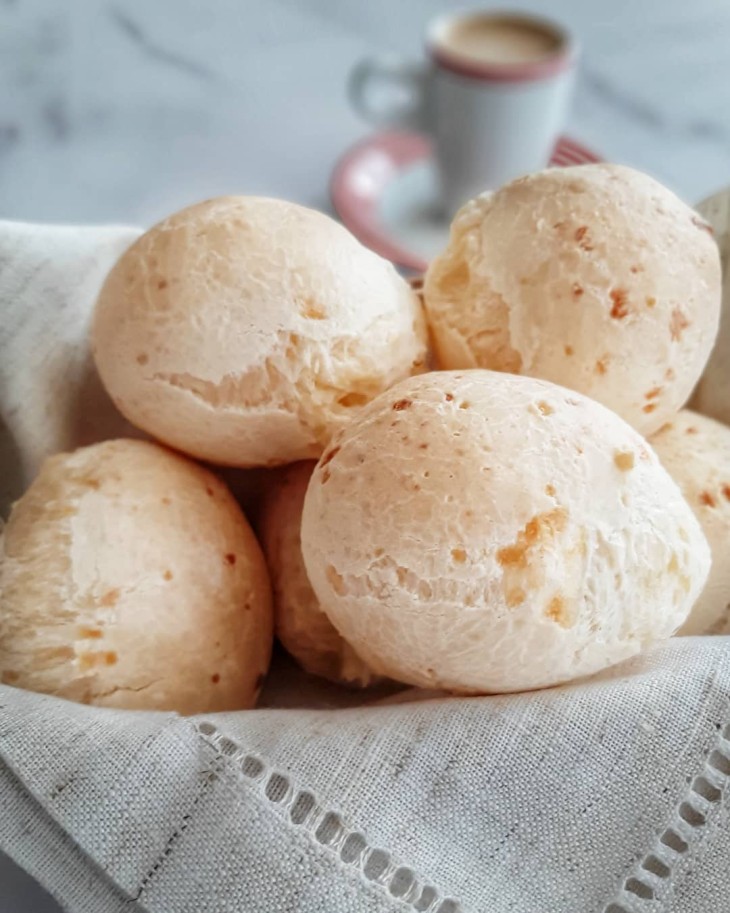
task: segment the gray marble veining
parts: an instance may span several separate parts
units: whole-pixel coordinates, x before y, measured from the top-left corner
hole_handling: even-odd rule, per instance
[[[0,217],[62,221],[149,221],[192,200],[224,192],[266,192],[326,207],[328,175],[340,152],[368,130],[348,108],[344,88],[349,69],[360,56],[376,52],[418,54],[423,25],[431,16],[459,5],[445,0],[349,0],[153,0],[4,0],[0,5]],[[608,158],[630,163],[656,174],[689,200],[696,200],[730,182],[730,80],[725,77],[730,43],[730,4],[713,0],[613,0],[609,3],[580,0],[531,0],[522,6],[567,20],[580,35],[586,52],[569,130]]]

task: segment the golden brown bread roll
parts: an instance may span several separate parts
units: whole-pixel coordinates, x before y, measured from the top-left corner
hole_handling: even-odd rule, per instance
[[[47,459],[33,484],[13,508],[0,545],[0,679],[5,683],[101,706],[169,710],[187,714],[252,707],[269,666],[272,637],[272,615],[268,576],[261,551],[241,511],[223,483],[216,476],[183,457],[155,444],[117,439]]]
[[[432,264],[425,279],[425,303],[439,365],[446,369],[479,367],[543,378],[581,392],[608,406],[643,434],[651,434],[684,405],[705,366],[718,330],[721,291],[719,254],[708,224],[671,192],[644,174],[618,165],[598,164],[547,170],[516,180],[492,194],[485,194],[466,204],[454,219],[448,248]]]
[[[344,425],[358,408],[398,380],[422,369],[426,359],[426,329],[419,301],[392,265],[361,245],[343,227],[321,213],[281,200],[246,197],[224,197],[195,205],[165,219],[134,243],[111,271],[97,301],[91,342],[100,377],[120,411],[136,426],[177,449],[216,464],[245,467],[278,465],[319,455],[333,432]]]
[[[323,611],[307,577],[301,550],[300,528],[303,505],[308,483],[315,465],[313,460],[292,465],[286,469],[264,502],[259,521],[262,543],[271,575],[274,603],[276,635],[286,649],[306,671],[338,683],[363,687],[371,684],[378,678],[339,634]]]
[[[302,548],[309,581],[332,623],[374,671],[413,685],[472,693],[513,691],[544,687],[598,671],[670,636],[686,618],[707,577],[711,556],[697,519],[645,440],[614,413],[584,396],[545,381],[499,373],[477,370],[433,373],[404,381],[373,402],[334,440],[317,465],[307,491],[302,520]]]

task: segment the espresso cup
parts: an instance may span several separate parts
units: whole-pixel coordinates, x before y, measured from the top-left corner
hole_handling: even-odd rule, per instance
[[[465,201],[485,190],[493,189],[518,176],[547,166],[567,116],[578,55],[577,42],[566,28],[548,20],[525,14],[490,12],[469,12],[437,18],[427,30],[426,49],[429,59],[425,64],[393,58],[375,58],[362,61],[353,71],[348,91],[354,108],[368,120],[381,126],[415,129],[429,134],[433,138],[442,202],[448,215],[452,215]]]

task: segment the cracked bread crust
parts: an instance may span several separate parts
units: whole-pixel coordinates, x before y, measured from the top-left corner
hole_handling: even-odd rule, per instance
[[[633,655],[673,633],[686,618],[708,575],[710,551],[694,514],[646,441],[615,414],[584,396],[545,381],[482,370],[436,372],[405,380],[373,402],[332,442],[314,470],[305,498],[300,537],[307,574],[321,605],[338,631],[375,672],[409,684],[464,693],[516,691],[545,687],[587,675]]]
[[[167,218],[136,241],[110,272],[97,302],[92,331],[92,347],[100,376],[117,407],[133,424],[175,448],[217,464],[246,467],[277,465],[319,456],[332,433],[342,427],[359,408],[400,379],[425,369],[427,335],[420,301],[392,265],[363,247],[341,226],[323,214],[287,202],[261,198],[225,197],[200,203]]]
[[[177,711],[186,714],[247,708],[253,705],[269,664],[272,636],[272,614],[267,571],[257,541],[228,489],[215,475],[163,447],[142,441],[114,440],[47,459],[34,483],[14,506],[0,542],[0,679],[5,683],[99,706]]]
[[[666,188],[642,173],[617,165],[597,164],[547,170],[518,179],[495,192],[484,194],[467,203],[453,219],[448,247],[431,264],[424,283],[425,304],[437,361],[443,369],[482,368],[543,378],[581,392],[611,408],[644,435],[652,434],[685,403],[704,367],[717,335],[721,295],[720,260],[710,226]]]

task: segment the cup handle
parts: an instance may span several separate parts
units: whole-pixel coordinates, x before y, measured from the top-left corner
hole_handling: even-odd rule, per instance
[[[382,126],[399,126],[407,128],[426,129],[426,84],[429,71],[425,65],[391,57],[378,57],[362,60],[352,71],[348,87],[349,100],[356,111],[371,123]]]

